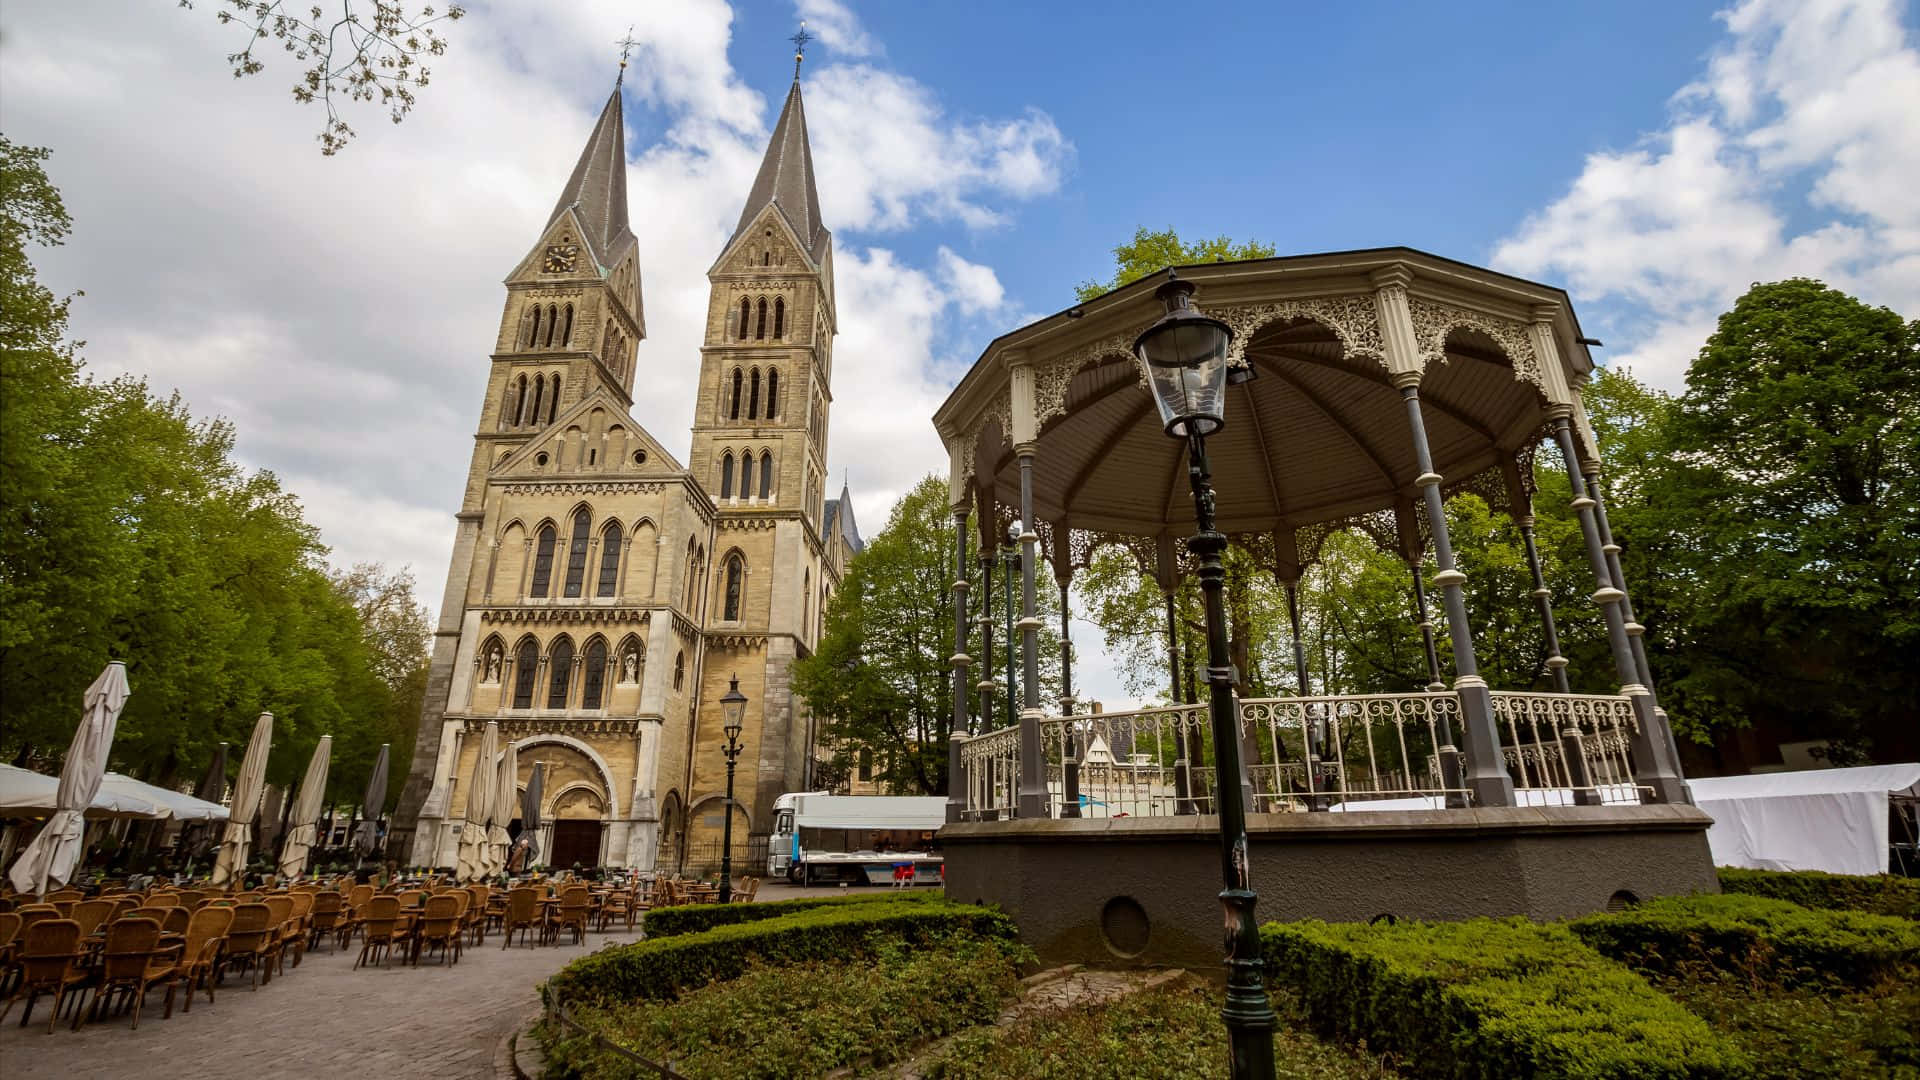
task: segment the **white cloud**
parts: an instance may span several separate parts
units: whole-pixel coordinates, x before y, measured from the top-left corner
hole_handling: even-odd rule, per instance
[[[1701,77],[1674,95],[1669,125],[1630,150],[1595,152],[1566,194],[1530,218],[1493,252],[1496,265],[1528,276],[1560,276],[1608,332],[1612,358],[1663,388],[1676,389],[1717,316],[1754,282],[1808,275],[1909,313],[1920,307],[1920,200],[1913,196],[1913,178],[1920,175],[1920,130],[1912,104],[1920,99],[1920,53],[1909,43],[1893,0],[1748,0],[1720,14],[1730,36],[1712,54]]]
[[[815,35],[830,49],[847,56],[864,57],[879,51],[878,45],[860,25],[856,16],[843,4],[835,0],[797,0],[797,9],[804,18],[808,32]]]
[[[718,0],[635,7],[613,1],[494,9],[477,5],[457,24],[414,113],[397,129],[375,108],[348,113],[362,135],[334,159],[317,154],[318,110],[287,101],[296,67],[274,53],[264,74],[236,82],[223,62],[235,35],[204,10],[119,5],[100,0],[25,0],[7,5],[0,47],[0,123],[13,140],[55,149],[49,168],[77,222],[71,243],[37,258],[51,288],[87,290],[73,316],[95,370],[146,374],[161,393],[178,386],[195,413],[234,419],[243,461],[279,472],[341,561],[377,560],[416,568],[423,602],[437,606],[507,272],[535,239],[613,81],[614,40],[631,21],[640,44],[625,74],[629,127],[665,133],[631,160],[628,197],[641,252],[649,339],[641,344],[635,416],[684,458],[707,294],[706,271],[735,224],[778,106],[747,85],[727,58],[735,12]],[[1072,149],[1045,114],[951,120],[929,87],[876,67],[807,69],[806,99],[828,225],[838,234],[839,318],[831,463],[851,462],[859,519],[875,524],[918,477],[945,466],[928,417],[946,390],[935,374],[937,340],[985,338],[979,319],[1001,315],[993,270],[941,253],[930,267],[860,243],[861,232],[943,229],[942,237],[1007,219],[1009,204],[1057,189]],[[858,21],[814,14],[813,30],[843,55],[863,49]]]

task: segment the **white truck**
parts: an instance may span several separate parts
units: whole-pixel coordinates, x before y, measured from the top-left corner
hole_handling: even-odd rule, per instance
[[[776,798],[774,828],[769,844],[768,876],[782,876],[797,884],[848,882],[884,885],[937,884],[943,880],[943,857],[931,847],[934,833],[944,824],[947,799],[943,796],[841,796],[814,792],[784,794]]]

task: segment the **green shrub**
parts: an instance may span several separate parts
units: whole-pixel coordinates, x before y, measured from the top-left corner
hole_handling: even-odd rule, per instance
[[[1882,1080],[1920,1077],[1920,983],[1910,973],[1881,981],[1865,991],[1835,986],[1785,988],[1755,985],[1748,979],[1716,972],[1709,977],[1662,980],[1661,988],[1708,1022],[1758,1065],[1756,1073],[1771,1080]]]
[[[721,926],[780,917],[798,911],[856,903],[890,902],[911,899],[943,899],[940,891],[911,892],[899,890],[886,890],[844,896],[812,897],[753,904],[696,904],[651,909],[643,916],[643,928],[647,937],[664,937],[695,933]]]
[[[755,966],[738,978],[690,991],[674,1002],[648,1001],[573,1010],[574,1021],[599,1037],[697,1080],[757,1077],[816,1077],[848,1064],[886,1065],[913,1051],[924,1040],[992,1021],[1019,991],[1019,966],[1027,957],[1026,949],[1005,941],[960,938],[935,949],[881,948],[869,964],[809,963],[784,967]],[[544,1030],[550,1080],[613,1080],[638,1075],[633,1062],[551,1021]]]
[[[1745,1059],[1704,1023],[1630,971],[1584,945],[1563,927],[1512,920],[1479,919],[1461,923],[1329,924],[1313,921],[1263,926],[1262,939],[1274,981],[1297,992],[1313,1023],[1323,1031],[1398,1055],[1419,1075],[1480,1080],[1532,1077],[1574,1080],[1687,1080],[1748,1075]]]
[[[648,939],[629,945],[609,947],[569,964],[544,985],[543,992],[550,1004],[555,995],[568,1004],[671,999],[715,981],[736,978],[756,961],[771,965],[835,961],[862,961],[889,945],[921,946],[958,936],[1016,941],[1017,929],[1009,917],[989,908],[936,901],[849,904],[794,912],[769,920],[716,927],[699,933]]]
[[[1607,956],[1653,974],[1675,975],[1700,966],[1789,985],[1835,980],[1855,987],[1864,986],[1920,958],[1920,925],[1901,919],[1850,911],[1815,910],[1760,896],[1725,894],[1662,898],[1640,904],[1627,911],[1587,917],[1568,924],[1575,935]]]
[[[1920,920],[1920,879],[1878,875],[1843,875],[1812,871],[1785,872],[1722,867],[1718,871],[1720,885],[1724,892],[1763,896],[1788,901],[1809,908],[1858,911]]]

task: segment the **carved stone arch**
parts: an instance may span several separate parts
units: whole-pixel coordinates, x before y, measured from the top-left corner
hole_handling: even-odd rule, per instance
[[[1545,401],[1544,376],[1524,322],[1410,295],[1409,308],[1424,369],[1448,363],[1447,345],[1454,332],[1461,329],[1472,330],[1491,340],[1506,358],[1517,381],[1528,382]]]
[[[688,806],[686,814],[689,824],[693,821],[702,808],[716,802],[722,803],[723,812],[727,809],[724,805],[728,799],[723,791],[710,793],[699,797]],[[741,815],[739,820],[751,831],[752,825],[751,815],[737,793],[732,804],[731,810]]]
[[[600,804],[600,821],[613,821],[614,800],[610,790],[602,791],[588,781],[576,781],[562,786],[546,796],[547,806],[542,808],[543,816],[550,820],[561,820],[560,807],[575,792],[585,792]]]
[[[538,529],[529,529],[523,518],[516,516],[505,522],[498,530],[496,538],[503,543],[513,529],[518,528],[524,535],[531,536]]]
[[[509,664],[509,656],[504,638],[496,631],[487,635],[480,645],[475,657],[476,683],[484,685],[501,685],[505,680]]]
[[[614,651],[615,684],[638,685],[643,681],[647,655],[647,644],[638,634],[629,632],[619,642]]]

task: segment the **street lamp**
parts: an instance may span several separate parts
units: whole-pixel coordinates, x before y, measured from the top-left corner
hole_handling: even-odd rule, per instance
[[[731,886],[731,853],[732,809],[734,801],[734,786],[736,763],[741,750],[739,739],[743,731],[743,719],[748,698],[739,691],[737,676],[730,676],[730,686],[728,692],[720,698],[724,719],[723,731],[727,739],[724,749],[727,765],[727,783],[723,830],[722,877],[719,888],[719,902],[723,904],[730,902]]]
[[[1225,912],[1228,991],[1222,1014],[1232,1043],[1232,1077],[1270,1079],[1274,1074],[1272,1033],[1277,1021],[1263,986],[1261,950],[1254,910],[1257,898],[1251,883],[1241,779],[1242,765],[1223,597],[1225,536],[1214,529],[1214,499],[1203,439],[1223,428],[1231,328],[1191,308],[1194,286],[1171,271],[1156,293],[1166,313],[1138,337],[1133,350],[1146,372],[1168,436],[1186,441],[1197,529],[1187,546],[1199,559],[1198,575],[1204,595],[1207,636],[1210,716],[1213,736],[1224,890],[1219,895]]]

